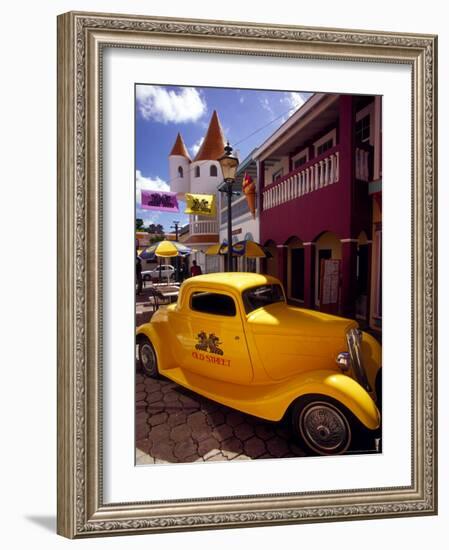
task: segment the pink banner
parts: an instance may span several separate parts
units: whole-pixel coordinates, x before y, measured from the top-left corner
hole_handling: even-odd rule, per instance
[[[179,212],[179,208],[177,199],[175,193],[171,192],[167,192],[151,190],[141,190],[141,208],[144,209],[151,210],[175,212]]]

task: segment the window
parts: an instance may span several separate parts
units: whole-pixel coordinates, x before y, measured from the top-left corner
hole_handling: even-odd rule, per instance
[[[178,168],[178,177],[183,178],[183,169],[180,165]]]
[[[243,292],[243,300],[247,314],[259,308],[268,306],[275,303],[285,301],[285,300],[281,285],[273,284],[275,285],[263,285],[251,288]]]
[[[304,156],[302,156],[298,159],[294,161],[294,169],[296,169],[303,165],[307,162],[307,158],[305,154]]]
[[[201,167],[197,166],[195,168],[194,175],[195,173],[195,177],[200,177],[200,168]]]
[[[210,176],[215,177],[217,177],[218,173],[217,174],[217,169],[216,165],[211,165],[210,168]]]
[[[333,146],[333,140],[331,139],[329,139],[317,147],[316,151],[316,155],[319,156],[325,152],[327,150],[332,148]]]
[[[368,114],[356,122],[355,133],[356,143],[362,143],[368,141],[370,138],[370,115]]]
[[[325,134],[320,138],[314,142],[314,146],[315,156],[320,156],[326,151],[334,147],[337,143],[336,128],[335,128]]]
[[[272,182],[274,182],[280,179],[283,175],[283,170],[282,168],[273,173],[272,178]]]
[[[192,293],[190,303],[191,309],[198,312],[225,316],[236,316],[236,308],[234,300],[230,296],[206,291],[201,291]]]

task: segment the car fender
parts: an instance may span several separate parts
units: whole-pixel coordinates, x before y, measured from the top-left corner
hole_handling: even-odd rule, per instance
[[[289,379],[276,386],[276,390],[265,395],[260,409],[271,410],[271,418],[276,421],[283,416],[291,404],[299,398],[310,394],[327,396],[342,404],[367,428],[373,430],[378,428],[380,424],[380,413],[370,394],[357,382],[348,376],[333,370],[320,370],[318,371],[309,371]],[[252,414],[258,414],[255,410]]]
[[[155,329],[155,325],[151,323],[147,323],[138,327],[136,331],[136,342],[138,345],[140,337],[144,336],[150,341],[154,348],[156,355],[158,364],[158,368],[161,373],[165,369],[169,368],[170,362],[170,355],[165,348],[164,353],[160,351],[164,348],[163,343],[164,337],[158,332],[160,331]]]

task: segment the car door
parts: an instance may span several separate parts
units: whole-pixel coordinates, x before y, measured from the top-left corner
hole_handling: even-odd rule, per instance
[[[180,320],[181,333],[177,335],[182,348],[182,356],[181,360],[183,368],[209,378],[240,384],[250,383],[253,377],[253,372],[244,331],[241,314],[236,298],[230,293],[197,287],[191,291]]]

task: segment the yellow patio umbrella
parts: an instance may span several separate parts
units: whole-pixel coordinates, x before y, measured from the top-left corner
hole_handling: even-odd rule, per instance
[[[168,257],[183,256],[187,255],[191,253],[190,249],[184,245],[176,241],[163,240],[158,242],[151,245],[144,250],[143,254],[146,256],[150,256],[155,255],[159,257]]]
[[[208,255],[218,255],[222,253],[221,250],[225,245],[225,243],[217,243],[213,245],[212,245],[206,250],[205,254]]]

